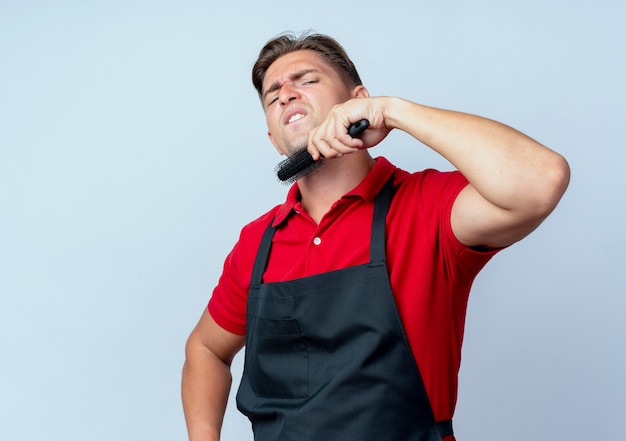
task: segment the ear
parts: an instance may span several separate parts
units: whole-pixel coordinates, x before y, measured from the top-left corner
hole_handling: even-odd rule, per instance
[[[268,130],[267,134],[270,141],[272,143],[276,150],[280,155],[284,155],[284,154],[280,149],[275,139],[270,131]]]
[[[359,85],[352,89],[352,90],[351,94],[353,98],[365,98],[369,97],[369,93],[366,87],[362,85]]]

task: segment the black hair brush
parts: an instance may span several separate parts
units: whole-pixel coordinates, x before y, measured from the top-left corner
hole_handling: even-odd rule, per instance
[[[279,180],[286,184],[290,184],[318,168],[323,164],[324,158],[322,157],[317,161],[312,158],[306,147],[292,155],[278,164],[274,169]],[[350,125],[348,129],[348,134],[354,138],[360,136],[369,126],[369,121],[365,118]]]

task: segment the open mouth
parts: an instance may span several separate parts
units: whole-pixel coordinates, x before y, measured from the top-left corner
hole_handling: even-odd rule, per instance
[[[299,120],[305,116],[306,115],[299,113],[297,113],[293,115],[288,119],[288,123],[291,123]]]

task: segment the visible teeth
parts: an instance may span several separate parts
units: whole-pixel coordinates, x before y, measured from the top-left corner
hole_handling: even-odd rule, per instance
[[[304,115],[300,114],[293,114],[295,115],[291,116],[288,122],[291,123],[300,119],[304,117]]]

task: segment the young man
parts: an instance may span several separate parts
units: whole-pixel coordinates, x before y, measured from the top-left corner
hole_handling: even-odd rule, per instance
[[[520,240],[537,227],[555,207],[567,187],[570,172],[564,158],[510,127],[476,116],[427,107],[396,97],[370,97],[351,61],[337,42],[323,35],[280,36],[265,45],[253,70],[253,79],[264,108],[270,140],[280,154],[291,155],[306,145],[313,158],[327,158],[321,167],[297,181],[290,189],[286,201],[246,226],[225,263],[223,273],[206,310],[188,340],[182,387],[183,401],[190,440],[218,440],[231,382],[229,366],[235,354],[246,345],[244,373],[237,397],[238,408],[251,419],[256,440],[429,441],[453,439],[451,421],[455,404],[466,306],[470,287],[477,273],[498,250]],[[445,173],[431,170],[410,174],[391,165],[384,157],[372,158],[368,149],[380,143],[392,129],[402,130],[443,156],[459,170]],[[359,139],[348,136],[348,125],[366,118],[371,124]]]

